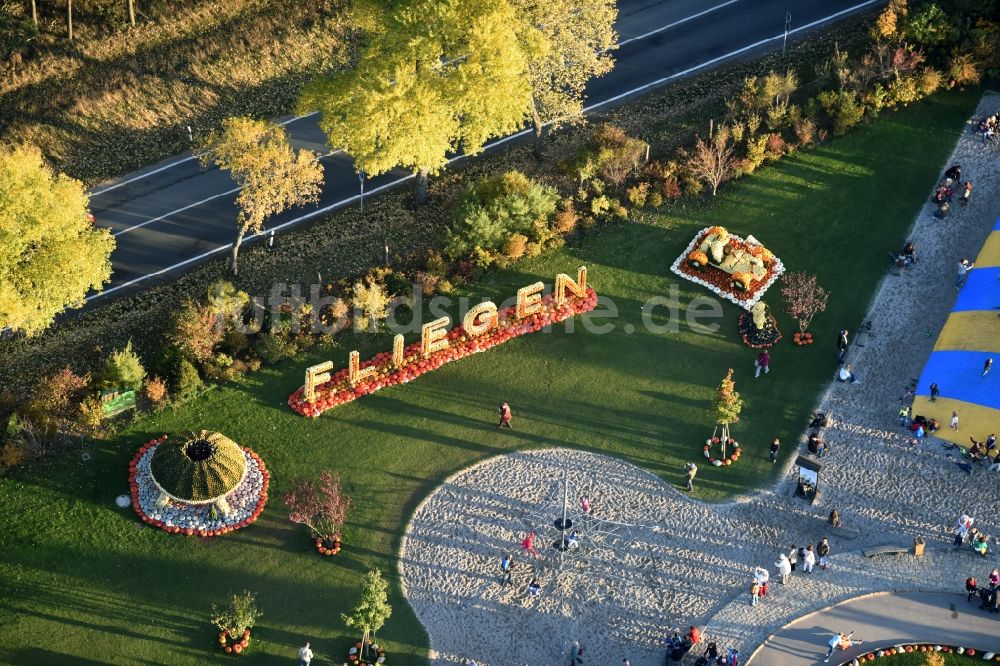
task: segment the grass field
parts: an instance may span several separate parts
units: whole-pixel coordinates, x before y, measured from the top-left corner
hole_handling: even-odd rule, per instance
[[[372,352],[390,349],[390,339],[345,338],[340,346],[214,390],[195,403],[141,420],[116,440],[91,447],[89,462],[75,454],[0,481],[0,660],[6,663],[143,664],[223,663],[207,619],[210,608],[232,590],[253,589],[264,612],[244,664],[291,662],[298,646],[311,639],[319,664],[340,663],[351,641],[338,616],[355,601],[359,574],[377,565],[396,579],[395,559],[403,527],[416,504],[448,475],[486,457],[525,447],[569,446],[625,458],[679,486],[684,461],[702,461],[700,445],[713,428],[704,415],[714,388],[730,366],[745,400],[744,418],[733,428],[746,453],[731,469],[701,468],[695,496],[719,501],[773,481],[779,468],[767,462],[767,445],[775,435],[783,438],[782,459],[787,461],[815,401],[835,369],[835,334],[840,327],[856,328],[887,265],[886,252],[897,249],[976,103],[976,92],[937,97],[771,167],[725,190],[709,208],[651,213],[472,285],[469,294],[505,300],[526,284],[587,264],[594,289],[614,303],[619,314],[590,322],[611,328],[603,333],[558,330],[518,338],[493,351],[452,364],[413,382],[335,409],[314,422],[293,414],[285,404],[307,365],[327,356],[344,365],[349,348]],[[141,442],[167,431],[216,428],[262,455],[273,475],[269,506],[256,525],[232,535],[203,541],[139,527],[132,512],[114,507],[114,497],[127,491],[127,462]],[[754,352],[741,345],[736,329],[737,307],[723,304],[716,333],[697,333],[683,320],[692,299],[709,293],[670,274],[669,266],[699,228],[720,223],[740,234],[753,233],[793,270],[814,271],[832,294],[828,311],[814,320],[815,346],[799,349],[791,344],[792,323],[779,318],[786,339],[773,349],[771,374],[752,379]],[[287,522],[279,497],[293,478],[330,468],[341,472],[356,505],[345,532],[345,551],[332,558],[317,557],[304,530]],[[428,639],[394,585],[394,614],[379,635],[392,664],[423,664]],[[643,325],[642,305],[651,297],[666,295],[677,285],[680,321],[675,331],[652,332]],[[513,405],[515,431],[497,432],[493,421],[498,399]],[[654,310],[654,323],[669,324],[668,310]],[[766,300],[781,309],[776,287]]]

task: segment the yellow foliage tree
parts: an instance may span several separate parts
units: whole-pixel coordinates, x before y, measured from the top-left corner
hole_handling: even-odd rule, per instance
[[[299,101],[299,109],[321,111],[320,125],[334,147],[343,148],[355,161],[356,167],[372,177],[401,166],[417,173],[417,202],[425,200],[428,177],[446,166],[448,154],[459,150],[468,155],[479,152],[488,139],[518,130],[527,117],[532,98],[527,69],[531,55],[539,49],[538,30],[521,20],[507,0],[417,0],[407,3],[395,3],[380,13],[368,2],[364,22],[372,32],[355,68],[307,86]]]
[[[266,121],[240,117],[225,119],[220,132],[208,136],[200,159],[203,165],[213,163],[223,170],[229,171],[234,181],[242,188],[236,201],[240,210],[237,222],[237,232],[232,249],[231,266],[234,276],[238,273],[238,253],[245,235],[250,232],[259,233],[266,219],[291,207],[317,201],[323,179],[323,168],[314,152],[304,149],[295,152],[289,144],[286,131],[282,126]]]
[[[110,255],[116,243],[108,229],[95,228],[88,210],[89,197],[80,181],[53,172],[36,148],[19,147],[0,151],[0,328],[8,328],[30,335],[40,332],[50,325],[57,314],[67,308],[83,306],[88,291],[101,288],[111,275]]]
[[[579,119],[583,112],[585,87],[590,80],[610,72],[614,64],[610,51],[616,48],[617,36],[613,26],[618,13],[615,0],[512,0],[519,14],[540,31],[541,47],[528,65],[532,96],[531,115],[535,139],[535,153],[540,154],[544,130],[547,124],[552,128]]]

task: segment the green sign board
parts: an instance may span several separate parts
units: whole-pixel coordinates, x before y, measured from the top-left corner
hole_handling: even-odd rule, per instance
[[[101,392],[102,413],[106,417],[114,416],[125,411],[136,407],[136,392],[132,389],[125,390],[110,390]]]

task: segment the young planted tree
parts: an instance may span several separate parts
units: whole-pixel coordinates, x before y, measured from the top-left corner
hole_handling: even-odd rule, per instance
[[[616,48],[617,36],[613,26],[618,13],[615,0],[512,0],[518,14],[539,30],[542,49],[530,60],[528,70],[531,86],[531,118],[534,131],[534,151],[540,156],[546,125],[552,130],[562,124],[576,121],[583,116],[584,90],[590,80],[610,72],[614,63],[610,52]]]
[[[242,188],[236,200],[239,210],[236,236],[232,247],[231,266],[234,276],[238,273],[238,254],[246,233],[261,233],[266,219],[291,207],[317,201],[323,179],[323,168],[314,152],[304,149],[295,152],[289,144],[286,129],[274,123],[242,117],[234,117],[224,120],[221,132],[212,134],[205,142],[200,160],[204,166],[213,163],[221,169],[229,172],[235,182]]]
[[[732,378],[734,370],[730,368],[727,374],[717,389],[713,403],[708,413],[717,425],[721,427],[722,431],[721,443],[722,447],[722,460],[726,459],[726,448],[730,440],[730,425],[739,421],[740,413],[742,409],[742,400],[740,395],[735,389],[735,384]]]
[[[343,148],[355,161],[356,167],[372,177],[398,167],[410,169],[417,175],[416,202],[425,201],[428,177],[445,167],[450,153],[460,150],[467,156],[479,152],[488,139],[518,130],[526,118],[532,101],[527,64],[537,48],[536,29],[525,24],[506,0],[417,0],[407,3],[395,3],[370,23],[374,32],[354,68],[308,86],[299,100],[299,109],[321,111],[320,125],[334,147]]]
[[[782,278],[782,286],[781,291],[786,301],[786,312],[797,321],[801,333],[805,333],[814,316],[826,310],[829,293],[819,286],[815,275],[798,272],[785,274]]]
[[[0,151],[0,329],[7,328],[30,335],[40,332],[51,324],[57,314],[69,307],[81,307],[89,290],[101,288],[111,275],[110,255],[116,244],[109,230],[96,228],[88,211],[88,196],[81,181],[53,173],[38,150],[21,147]]]
[[[383,579],[380,569],[373,569],[363,578],[361,595],[353,610],[348,614],[342,614],[342,619],[348,627],[362,631],[362,648],[367,656],[368,645],[374,640],[374,635],[391,615],[392,610],[387,597],[388,583]]]
[[[738,162],[732,145],[730,132],[725,126],[721,126],[711,141],[706,142],[698,136],[694,150],[687,158],[687,166],[697,178],[705,181],[712,188],[712,196],[716,195],[718,186],[732,178]]]
[[[329,471],[325,471],[320,474],[318,483],[308,479],[300,479],[293,484],[292,490],[284,495],[283,500],[289,511],[289,521],[307,526],[314,538],[332,542],[337,541],[351,505],[351,499],[344,493],[339,475]]]

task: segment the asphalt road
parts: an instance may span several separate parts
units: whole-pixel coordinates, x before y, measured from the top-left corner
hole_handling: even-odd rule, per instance
[[[586,98],[590,110],[666,85],[678,78],[710,68],[726,60],[781,48],[786,12],[791,13],[791,37],[800,37],[854,11],[860,11],[885,0],[619,0],[618,30],[620,43],[613,72],[592,82]],[[91,207],[97,224],[112,229],[117,239],[111,286],[87,299],[97,299],[143,283],[163,273],[182,270],[229,248],[235,232],[236,186],[228,175],[216,169],[202,169],[190,154],[175,157],[92,190]],[[324,156],[325,183],[319,204],[294,210],[270,220],[267,227],[280,231],[296,223],[358,200],[359,181],[351,160],[343,152],[332,152],[317,124],[318,115],[280,119],[288,127],[294,146],[311,148]],[[365,181],[366,195],[405,182],[410,173],[400,170]],[[492,143],[497,146],[513,137],[508,137]]]
[[[899,644],[916,643],[951,645],[974,648],[980,655],[984,651],[1000,652],[1000,640],[997,636],[998,617],[980,610],[978,601],[968,602],[964,594],[921,593],[888,593],[862,597],[807,616],[779,630],[746,662],[748,666],[811,666],[823,663],[829,639],[837,632],[852,632],[865,642],[844,651],[838,650],[835,658],[831,658],[830,665],[847,663],[855,657]]]

